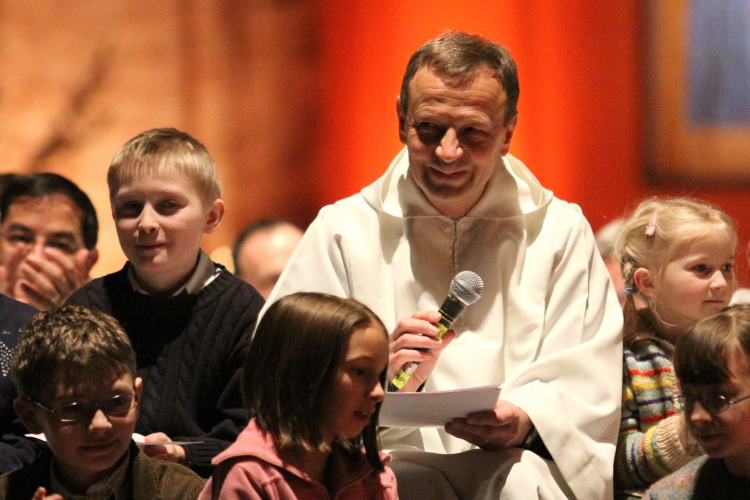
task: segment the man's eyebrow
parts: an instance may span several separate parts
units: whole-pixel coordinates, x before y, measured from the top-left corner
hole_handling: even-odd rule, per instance
[[[71,232],[67,231],[62,231],[60,232],[56,232],[49,235],[48,239],[65,240],[72,240],[74,243],[76,240],[76,235]]]
[[[19,223],[14,223],[9,225],[8,230],[17,231],[21,231],[31,233],[33,232],[32,229],[26,226]]]
[[[69,240],[74,243],[76,242],[76,236],[73,232],[67,231],[61,231],[52,233],[48,237],[48,239],[61,240]],[[9,231],[23,232],[24,233],[33,234],[34,232],[31,228],[19,223],[12,223],[8,228]]]

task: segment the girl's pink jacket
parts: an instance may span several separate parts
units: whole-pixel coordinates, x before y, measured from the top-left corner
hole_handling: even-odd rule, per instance
[[[227,459],[235,457],[247,457],[247,460],[239,461],[232,467],[223,484],[219,499],[226,500],[331,500],[329,493],[321,484],[313,480],[296,466],[294,458],[289,452],[277,449],[272,436],[263,434],[255,424],[255,420],[251,420],[235,442],[226,450],[213,459],[213,463],[217,464]],[[398,500],[396,479],[390,467],[381,473],[373,469],[365,459],[356,463],[350,461],[334,447],[331,458],[334,460],[332,472],[332,483],[336,492],[335,500]],[[212,480],[209,480],[200,494],[199,500],[211,500]]]

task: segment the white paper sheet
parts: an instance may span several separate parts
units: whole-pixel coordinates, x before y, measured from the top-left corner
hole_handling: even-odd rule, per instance
[[[496,386],[483,386],[467,389],[437,392],[400,393],[394,392],[387,392],[380,411],[379,425],[386,427],[441,427],[454,418],[461,418],[472,412],[495,409],[500,393],[500,388]]]
[[[144,436],[137,433],[133,433],[132,437],[135,442],[140,445],[186,445],[203,443],[203,440],[189,441],[158,441],[146,442]],[[26,437],[34,438],[43,441],[47,441],[46,436],[42,433],[38,434],[25,434]]]

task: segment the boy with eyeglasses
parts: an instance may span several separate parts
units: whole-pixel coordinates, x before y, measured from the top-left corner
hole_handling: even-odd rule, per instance
[[[19,340],[11,371],[19,395],[13,404],[19,416],[30,432],[44,434],[50,449],[42,454],[30,465],[0,477],[0,499],[97,499],[136,500],[196,499],[204,480],[184,466],[148,457],[131,439],[138,414],[138,404],[143,381],[135,376],[135,354],[126,335],[116,320],[102,313],[93,312],[81,307],[68,306],[37,315],[27,326]]]
[[[681,499],[690,500],[708,499],[715,500],[750,498],[750,304],[730,306],[718,314],[702,320],[678,340],[675,350],[675,370],[681,385],[681,393],[673,397],[677,408],[683,411],[687,427],[707,456],[696,459],[678,471],[654,484],[647,492],[644,499],[661,500]]]

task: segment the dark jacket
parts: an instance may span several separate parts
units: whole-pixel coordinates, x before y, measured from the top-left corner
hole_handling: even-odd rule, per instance
[[[212,471],[211,459],[233,442],[247,423],[247,413],[242,404],[240,381],[249,342],[264,300],[253,287],[217,265],[222,270],[216,278],[196,294],[183,293],[175,297],[160,299],[136,292],[127,279],[127,265],[120,271],[92,281],[76,291],[68,300],[69,304],[80,305],[112,315],[121,323],[136,352],[137,376],[143,378],[143,390],[139,404],[139,416],[135,432],[145,435],[161,431],[174,440],[202,442],[185,446],[191,461],[191,468],[203,477],[208,477]]]
[[[133,500],[185,500],[196,499],[204,483],[203,479],[182,465],[151,458],[144,454],[135,443],[131,441],[130,450],[130,460],[126,480],[132,481]],[[19,470],[0,476],[0,500],[8,500],[31,499],[38,487],[43,486],[49,491],[50,485],[50,471],[53,454],[49,451],[45,451],[31,464]]]
[[[35,441],[24,437],[26,430],[18,419],[12,405],[17,393],[10,376],[10,368],[20,334],[24,327],[38,311],[34,308],[4,295],[0,294],[0,474],[17,469],[32,462],[36,455],[37,445]]]

